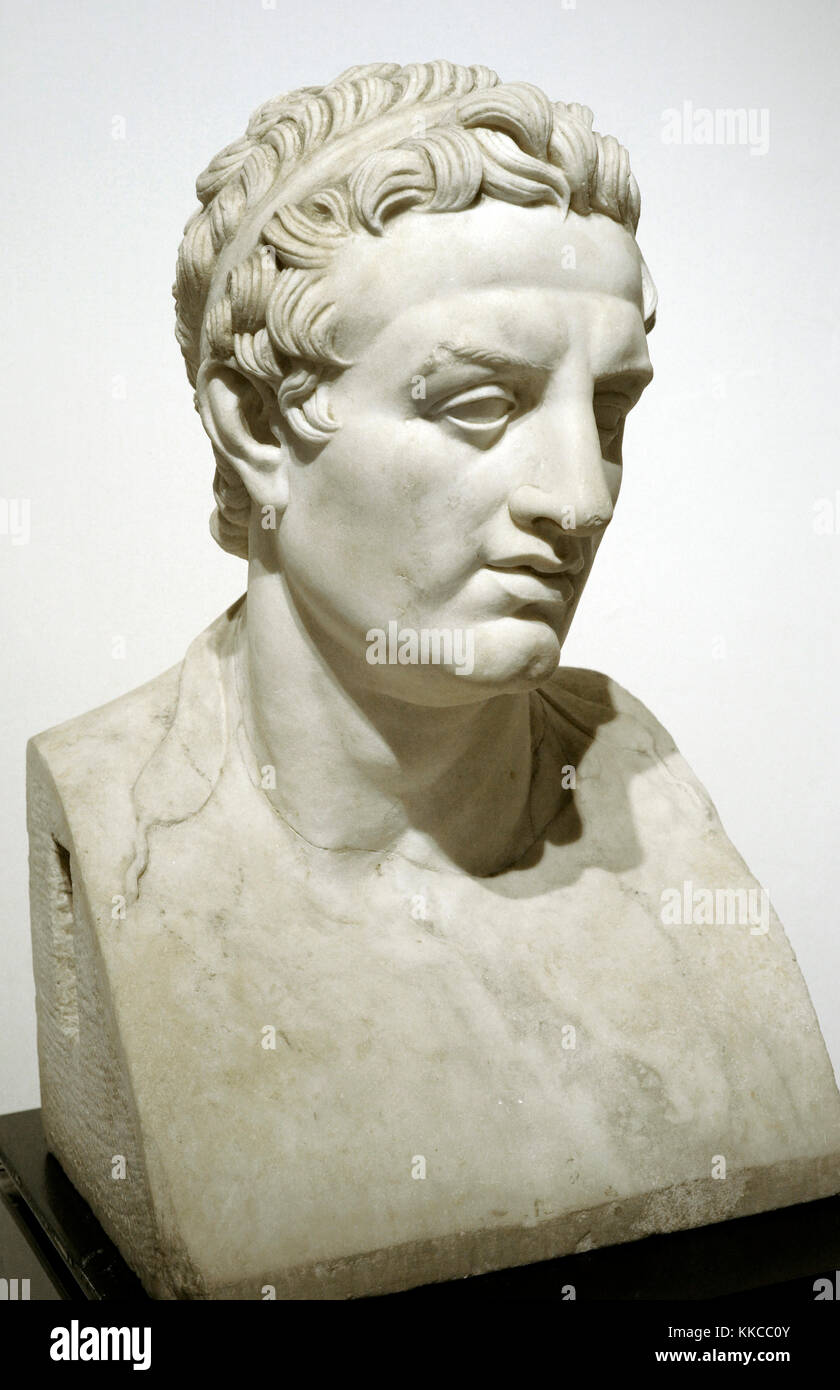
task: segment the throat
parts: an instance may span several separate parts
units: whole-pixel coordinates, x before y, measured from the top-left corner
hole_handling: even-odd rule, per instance
[[[567,796],[559,778],[557,729],[550,708],[537,692],[506,695],[472,705],[445,708],[411,705],[385,697],[349,700],[324,668],[299,659],[285,666],[266,662],[248,630],[244,605],[236,637],[232,697],[239,744],[251,779],[292,835],[309,847],[329,853],[380,856],[396,854],[429,868],[454,869],[476,877],[492,877],[526,856]]]

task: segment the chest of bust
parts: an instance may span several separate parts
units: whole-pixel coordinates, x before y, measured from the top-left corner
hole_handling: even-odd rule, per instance
[[[644,853],[618,874],[586,862],[597,845],[584,834],[574,847],[573,874],[567,845],[547,844],[536,866],[486,881],[359,854],[328,856],[292,840],[268,810],[249,819],[247,836],[232,842],[227,788],[223,784],[199,816],[165,831],[166,854],[152,835],[149,869],[111,961],[112,989],[134,1066],[135,1097],[145,1128],[167,1140],[158,1156],[195,1241],[214,1245],[231,1191],[260,1193],[250,1221],[247,1200],[225,1228],[234,1266],[257,1276],[280,1247],[291,1266],[352,1255],[364,1229],[367,1249],[443,1236],[450,1229],[529,1223],[708,1175],[715,1154],[749,1167],[774,1135],[796,1152],[798,1120],[795,1105],[765,1106],[779,1064],[760,1043],[758,1013],[769,1001],[768,978],[750,934],[687,926],[669,934],[659,918],[662,860]],[[720,982],[714,997],[705,986],[712,970]]]

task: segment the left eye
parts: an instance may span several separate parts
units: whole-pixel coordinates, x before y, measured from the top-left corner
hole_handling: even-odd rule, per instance
[[[628,402],[622,397],[603,392],[594,397],[593,406],[597,427],[600,434],[609,438],[616,434],[627,412]]]
[[[508,390],[496,385],[487,385],[471,389],[446,400],[435,413],[466,429],[480,430],[499,425],[505,421],[516,408],[516,399]]]

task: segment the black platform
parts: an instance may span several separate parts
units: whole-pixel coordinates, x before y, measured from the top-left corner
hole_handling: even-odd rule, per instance
[[[714,1300],[740,1303],[777,1298],[796,1304],[814,1304],[814,1280],[834,1277],[840,1266],[840,1196],[750,1217],[443,1284],[435,1284],[388,1297],[401,1300],[485,1298],[564,1300],[571,1285],[577,1300]],[[29,1280],[30,1299],[148,1300],[146,1293],[45,1145],[38,1109],[0,1116],[0,1278]]]

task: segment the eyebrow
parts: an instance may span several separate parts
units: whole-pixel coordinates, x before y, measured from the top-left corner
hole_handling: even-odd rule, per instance
[[[546,366],[516,353],[466,345],[460,346],[445,342],[437,345],[425,360],[416,370],[415,374],[426,377],[441,369],[456,363],[483,366],[491,369],[515,367],[546,373]],[[638,385],[640,393],[655,375],[649,359],[643,359],[614,371],[604,372],[596,381],[601,385],[611,382]]]
[[[442,343],[437,345],[416,371],[417,375],[428,376],[441,369],[454,363],[463,363],[493,368],[518,367],[536,371],[545,371],[546,368],[530,359],[514,353],[495,351],[491,349],[471,346],[458,346],[448,343]]]

